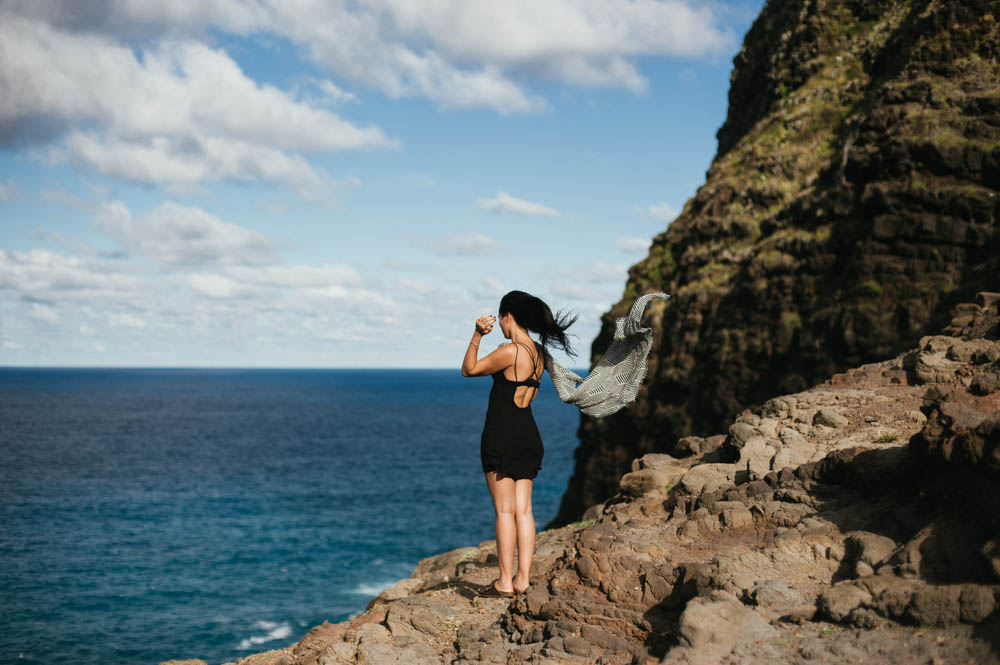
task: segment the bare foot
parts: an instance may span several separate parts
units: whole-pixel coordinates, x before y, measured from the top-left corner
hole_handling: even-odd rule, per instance
[[[519,575],[515,575],[512,581],[514,593],[525,593],[530,586],[530,581],[526,578],[523,584],[519,583]]]

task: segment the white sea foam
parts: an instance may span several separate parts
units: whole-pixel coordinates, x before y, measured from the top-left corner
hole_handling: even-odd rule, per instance
[[[392,586],[396,583],[393,580],[392,582],[374,583],[363,583],[350,592],[358,595],[373,596],[377,596],[382,591]]]
[[[291,635],[292,629],[288,622],[282,622],[262,621],[264,620],[255,622],[253,628],[256,630],[268,631],[263,635],[253,635],[242,640],[238,645],[238,649],[243,650],[247,650],[261,644],[275,640],[287,638]]]

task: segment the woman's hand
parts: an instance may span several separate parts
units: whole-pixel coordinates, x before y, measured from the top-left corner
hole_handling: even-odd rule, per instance
[[[494,316],[490,315],[486,315],[478,318],[476,321],[476,331],[481,335],[486,335],[490,333],[496,320]]]

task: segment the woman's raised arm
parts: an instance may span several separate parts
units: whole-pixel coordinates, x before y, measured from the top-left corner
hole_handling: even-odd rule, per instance
[[[508,345],[499,348],[482,358],[478,360],[478,352],[482,337],[491,331],[495,320],[493,316],[483,316],[476,320],[476,329],[466,350],[461,369],[462,375],[467,377],[493,374],[510,366],[514,361],[514,350]]]

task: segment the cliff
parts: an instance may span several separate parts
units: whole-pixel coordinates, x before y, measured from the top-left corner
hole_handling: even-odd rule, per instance
[[[753,25],[734,63],[727,120],[718,133],[718,152],[701,187],[666,231],[654,239],[647,258],[631,268],[622,300],[603,316],[603,329],[593,346],[594,363],[611,341],[614,319],[624,315],[638,294],[662,290],[674,295],[668,304],[654,303],[646,317],[656,334],[646,385],[634,406],[602,421],[583,417],[574,473],[554,525],[577,520],[587,507],[611,497],[633,458],[652,452],[671,452],[683,437],[714,432],[746,408],[783,393],[799,391],[849,367],[892,356],[944,324],[953,305],[970,299],[978,290],[1000,290],[1000,12],[990,0],[770,0]]]
[[[634,460],[610,500],[589,510],[588,520],[539,533],[531,589],[513,600],[479,597],[475,590],[495,577],[496,549],[492,540],[423,560],[412,575],[376,597],[363,613],[344,623],[318,625],[293,645],[236,660],[235,665],[470,665],[474,663],[565,665],[773,663],[1000,663],[1000,392],[1000,293],[958,307],[947,335],[927,336],[914,348],[891,359],[852,369],[808,390],[775,398],[741,414],[725,435],[686,439],[683,458],[651,453]],[[160,665],[204,665],[204,661],[188,659]]]

